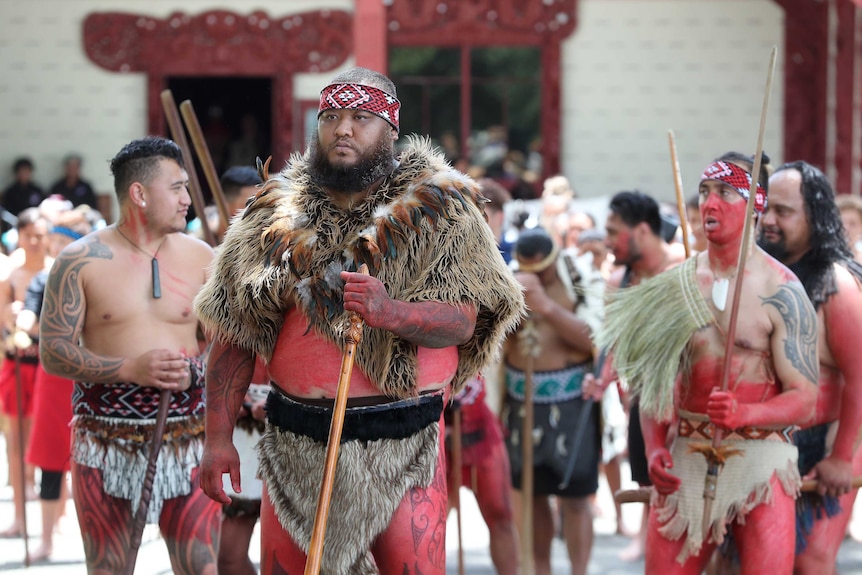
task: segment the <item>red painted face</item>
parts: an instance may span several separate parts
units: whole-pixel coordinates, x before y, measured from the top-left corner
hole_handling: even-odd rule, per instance
[[[729,186],[717,180],[703,180],[700,185],[699,190],[700,198],[699,203],[704,232],[708,241],[713,244],[722,245],[740,241],[743,230],[747,208],[747,202],[738,192]]]

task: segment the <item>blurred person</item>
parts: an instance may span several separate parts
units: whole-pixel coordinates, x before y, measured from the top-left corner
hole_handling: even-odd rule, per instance
[[[19,446],[28,444],[31,430],[36,369],[39,362],[38,344],[34,342],[20,348],[8,339],[14,334],[17,317],[23,306],[31,280],[39,272],[52,262],[47,252],[49,223],[40,213],[38,207],[24,209],[19,215],[17,225],[18,243],[24,255],[23,261],[13,266],[7,279],[0,283],[0,308],[3,338],[7,340],[5,357],[0,368],[0,402],[8,424],[6,441],[9,475],[13,493],[15,513],[10,526],[0,532],[1,537],[21,537],[22,522],[26,500],[36,498],[33,484],[33,467],[26,469],[25,485],[21,484],[21,467],[25,458]],[[19,433],[19,416],[22,422],[23,438]],[[18,413],[18,399],[21,403],[22,413]],[[18,389],[20,384],[20,398]]]
[[[69,379],[50,375],[39,364],[36,370],[33,406],[32,428],[26,454],[26,462],[39,468],[41,473],[39,493],[42,531],[40,545],[29,555],[32,562],[48,560],[53,552],[53,534],[64,511],[68,495],[66,475],[70,468],[70,455],[73,381]],[[38,325],[49,268],[47,267],[35,275],[28,288],[23,308],[17,317],[15,341],[22,349],[38,343]],[[65,247],[93,230],[83,211],[69,209],[53,215],[48,241],[48,255],[53,258]]]
[[[571,296],[560,270],[558,259],[560,251],[548,231],[538,227],[522,230],[513,248],[518,265],[517,279],[524,287],[525,298],[530,314],[506,340],[504,351],[506,392],[502,419],[511,468],[513,495],[516,512],[519,516],[524,496],[532,499],[534,561],[536,575],[551,575],[551,547],[555,532],[555,516],[550,497],[555,496],[562,509],[563,523],[562,528],[573,574],[586,574],[593,542],[593,522],[590,497],[597,492],[600,436],[597,406],[589,407],[582,395],[582,379],[592,368],[592,326],[576,313],[586,305]],[[521,492],[523,474],[522,431],[527,369],[532,364],[534,427],[532,431],[534,491],[529,495]],[[579,457],[574,474],[566,487],[561,487],[568,464],[568,455],[576,442],[580,442]],[[583,438],[573,437],[581,414],[584,409],[591,409]],[[535,334],[538,354],[524,347],[524,337],[531,332]]]
[[[836,197],[836,202],[844,229],[847,242],[853,252],[855,261],[862,261],[862,199],[858,196],[847,194],[841,194]]]
[[[541,210],[538,224],[549,232],[557,245],[564,248],[566,231],[570,223],[568,214],[571,202],[575,198],[575,193],[567,178],[561,174],[545,179],[540,197],[541,201]]]
[[[203,362],[197,338],[198,322],[191,303],[206,278],[206,269],[214,256],[210,246],[183,233],[190,204],[187,175],[179,147],[170,140],[152,136],[128,142],[113,158],[110,165],[120,209],[119,222],[81,238],[61,251],[49,273],[40,320],[40,350],[43,367],[48,374],[74,379],[71,473],[74,498],[89,574],[119,573],[128,561],[133,519],[138,507],[162,391],[170,392],[168,415],[145,523],[159,525],[175,574],[216,574],[221,509],[201,490],[199,480],[204,431]]]
[[[22,157],[15,160],[13,166],[14,182],[4,190],[0,202],[1,207],[16,217],[25,209],[38,206],[45,197],[43,189],[32,181],[32,176],[35,169],[32,160],[26,157]]]
[[[686,203],[686,216],[689,227],[689,242],[692,253],[699,253],[706,250],[707,243],[706,236],[703,227],[703,223],[699,208],[699,196],[695,193]]]
[[[577,248],[579,244],[578,241],[581,233],[588,230],[592,230],[596,228],[596,223],[595,219],[591,214],[577,210],[570,210],[567,215],[567,220],[564,226],[563,242],[562,246],[564,249],[573,248]]]
[[[50,189],[50,195],[59,195],[70,201],[74,207],[84,204],[89,206],[93,209],[99,209],[97,198],[90,183],[81,177],[81,173],[82,159],[80,155],[74,154],[70,154],[64,158],[64,176],[55,182]]]

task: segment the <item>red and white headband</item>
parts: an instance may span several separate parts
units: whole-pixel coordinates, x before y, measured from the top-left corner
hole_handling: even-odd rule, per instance
[[[327,85],[321,92],[318,116],[324,111],[330,109],[360,109],[376,115],[387,121],[398,131],[399,127],[399,113],[401,105],[397,98],[375,87],[360,84],[348,83],[341,83]]]
[[[736,190],[747,201],[750,195],[750,189],[752,181],[751,174],[741,167],[731,162],[717,161],[708,166],[704,171],[701,177],[701,181],[708,180],[715,180],[720,181]],[[761,213],[765,211],[767,203],[767,194],[758,182],[756,189],[755,201],[754,202],[755,211]]]

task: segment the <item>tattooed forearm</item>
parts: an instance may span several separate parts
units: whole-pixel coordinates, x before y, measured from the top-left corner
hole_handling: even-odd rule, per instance
[[[775,307],[780,314],[786,326],[787,336],[784,342],[785,353],[792,366],[808,380],[816,385],[819,377],[819,367],[817,359],[817,320],[816,315],[805,293],[801,289],[795,289],[787,283],[780,286],[774,295],[763,299],[763,303]]]
[[[107,247],[96,239],[67,249],[55,261],[47,281],[40,320],[40,357],[42,365],[48,373],[81,381],[96,383],[113,383],[117,381],[117,376],[125,358],[101,356],[90,352],[78,344],[83,327],[86,309],[86,300],[80,276],[84,267],[95,259],[112,259],[113,255]]]
[[[231,433],[235,424],[238,412],[254,372],[255,358],[250,352],[216,342],[211,347],[207,365],[206,386],[207,430],[208,434],[218,432]]]
[[[398,327],[391,329],[393,333],[406,340],[417,345],[430,348],[441,348],[464,343],[470,339],[475,328],[476,318],[475,308],[470,305],[455,305],[439,302],[401,302],[395,310],[397,318]]]

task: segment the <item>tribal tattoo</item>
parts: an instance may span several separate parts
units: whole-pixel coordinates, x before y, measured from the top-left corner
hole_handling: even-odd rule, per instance
[[[40,353],[42,363],[53,373],[77,380],[98,383],[110,383],[115,381],[124,360],[93,354],[78,344],[83,326],[86,304],[80,274],[86,265],[96,260],[113,260],[113,252],[96,238],[70,247],[56,259],[49,275],[44,296],[40,328]]]
[[[216,425],[210,429],[232,430],[235,424],[238,413],[255,368],[254,356],[249,353],[236,348],[215,343],[212,347],[208,359],[206,381],[207,403],[207,415]]]
[[[771,305],[777,309],[785,323],[787,334],[784,344],[785,353],[792,366],[808,380],[816,385],[819,377],[819,365],[817,359],[817,317],[807,296],[800,286],[795,287],[790,284],[783,284],[778,289],[775,294],[762,300],[765,305]]]

